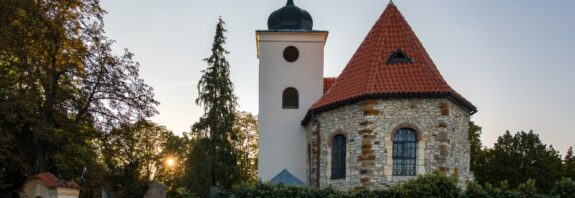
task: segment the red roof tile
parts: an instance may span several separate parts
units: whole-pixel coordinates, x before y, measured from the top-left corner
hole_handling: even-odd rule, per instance
[[[69,181],[62,180],[58,178],[52,174],[48,172],[44,172],[28,178],[24,183],[21,189],[19,190],[23,190],[23,188],[29,180],[38,179],[42,181],[46,187],[51,188],[64,188],[79,189],[79,187],[76,183]]]
[[[323,88],[323,92],[324,94],[327,93],[327,92],[331,87],[337,78],[335,77],[326,77],[322,80],[324,80]]]
[[[335,82],[328,81],[333,84],[327,93],[324,78],[324,94],[310,109],[309,113],[337,107],[351,101],[356,101],[364,97],[403,96],[415,95],[420,96],[443,96],[451,98],[461,105],[468,108],[471,113],[477,109],[449,86],[443,78],[421,43],[407,22],[394,4],[390,3],[370,31],[345,68]],[[413,61],[408,63],[398,63],[388,64],[387,60],[396,49],[400,49]]]

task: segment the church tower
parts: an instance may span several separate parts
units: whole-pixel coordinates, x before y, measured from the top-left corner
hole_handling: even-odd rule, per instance
[[[307,142],[306,130],[300,123],[313,103],[317,101],[323,94],[324,46],[328,35],[328,31],[317,31],[312,29],[313,23],[311,15],[306,11],[294,5],[293,0],[288,0],[285,6],[271,14],[268,20],[268,30],[256,30],[257,53],[259,64],[259,149],[258,175],[263,181],[282,182],[288,184],[298,184],[303,185],[308,183],[309,167],[309,149]]]

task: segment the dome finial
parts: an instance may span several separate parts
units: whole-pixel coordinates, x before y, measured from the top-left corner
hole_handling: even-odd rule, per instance
[[[294,0],[288,0],[286,4],[286,6],[295,6],[294,2],[292,1]]]

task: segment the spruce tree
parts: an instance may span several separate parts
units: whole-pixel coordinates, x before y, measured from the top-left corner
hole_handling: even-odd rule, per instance
[[[203,170],[191,170],[194,171],[200,171],[204,173],[196,172],[190,175],[202,176],[202,178],[192,178],[202,186],[199,190],[201,195],[206,195],[208,189],[204,187],[208,185],[229,189],[238,179],[238,173],[236,152],[231,143],[237,138],[233,133],[234,122],[237,103],[237,99],[233,92],[233,85],[229,77],[230,73],[229,64],[226,59],[225,55],[230,53],[223,48],[226,38],[224,34],[226,31],[224,21],[220,18],[216,28],[216,32],[212,47],[212,53],[210,57],[203,60],[207,63],[207,68],[202,71],[202,76],[198,83],[198,97],[196,100],[196,104],[203,106],[204,114],[192,127],[195,137],[200,139],[200,142],[207,143],[207,146],[203,146],[207,155],[203,163],[202,160],[191,162],[192,167],[200,167],[200,163],[202,163]],[[198,153],[197,150],[191,153]]]
[[[566,155],[564,159],[564,167],[565,173],[564,177],[567,177],[573,179],[571,180],[575,180],[575,156],[573,152],[573,148],[571,147],[569,147],[569,148]]]

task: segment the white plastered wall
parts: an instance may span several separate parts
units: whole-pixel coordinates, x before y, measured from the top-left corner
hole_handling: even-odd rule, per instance
[[[323,31],[303,32],[280,32],[258,31],[256,35],[259,63],[259,160],[258,169],[259,177],[264,181],[268,181],[285,169],[304,182],[308,182],[307,168],[308,168],[307,144],[305,128],[300,123],[308,109],[323,93],[324,46],[328,33]],[[282,93],[284,89],[289,87],[297,88],[299,95],[299,109],[282,109]],[[289,46],[295,46],[299,51],[299,58],[294,62],[288,62],[283,57],[283,50]]]

